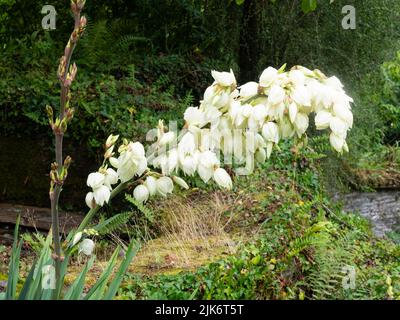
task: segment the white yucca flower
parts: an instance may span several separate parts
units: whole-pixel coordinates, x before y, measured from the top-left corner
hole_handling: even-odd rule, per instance
[[[85,202],[91,208],[108,203],[113,185],[119,182],[125,183],[134,178],[141,183],[133,190],[134,197],[141,202],[145,202],[149,197],[157,195],[165,196],[173,191],[174,183],[185,189],[189,187],[183,179],[176,175],[180,172],[192,176],[196,174],[207,184],[212,178],[221,188],[232,189],[232,179],[226,171],[221,168],[217,155],[221,151],[235,163],[241,166],[245,161],[247,166],[242,166],[243,171],[250,173],[255,166],[255,162],[263,162],[270,157],[274,146],[282,139],[287,139],[297,135],[300,139],[305,135],[309,125],[309,118],[313,112],[317,131],[330,128],[330,143],[337,152],[349,151],[346,141],[347,134],[353,123],[353,115],[351,111],[352,98],[347,95],[343,89],[343,84],[335,77],[328,78],[319,70],[312,71],[299,65],[287,72],[270,67],[263,71],[258,82],[248,82],[237,88],[236,79],[232,71],[226,72],[211,71],[215,82],[206,89],[199,107],[188,107],[184,113],[185,131],[178,136],[173,132],[166,132],[163,121],[147,136],[151,141],[158,140],[147,149],[147,158],[142,144],[125,140],[118,150],[119,155],[115,157],[114,145],[119,136],[110,135],[106,142],[105,162],[98,172],[90,173],[86,182],[93,190],[86,195]],[[159,170],[153,173],[148,164]],[[157,179],[152,176],[160,176],[160,170],[163,176]],[[147,178],[143,180],[145,171]]]
[[[93,190],[93,196],[95,201],[98,205],[102,206],[106,203],[108,203],[111,195],[110,189],[107,186],[103,185],[98,188],[94,189]]]
[[[291,98],[299,105],[303,107],[310,107],[311,105],[311,95],[308,89],[303,85],[299,86],[296,86],[291,94]]]
[[[316,129],[319,130],[327,129],[329,126],[332,119],[332,115],[330,112],[323,110],[322,110],[318,112],[315,117],[315,121]]]
[[[332,117],[331,121],[330,122],[330,128],[335,135],[343,137],[344,135],[345,137],[348,128],[346,123],[338,117]]]
[[[228,189],[232,189],[232,182],[231,178],[227,172],[224,169],[220,168],[219,168],[214,171],[213,177],[216,183],[223,188]]]
[[[88,192],[85,198],[85,201],[88,207],[91,209],[95,208],[96,204],[96,202],[94,200],[94,196],[93,192],[89,192],[89,194]]]
[[[134,189],[133,194],[135,200],[141,203],[146,202],[148,199],[150,194],[148,188],[144,185],[139,185]]]
[[[142,175],[147,168],[147,160],[145,156],[144,148],[142,144],[138,142],[132,142],[127,145],[127,150],[121,153],[118,159],[118,167],[117,172],[120,179],[123,182],[129,181],[131,179],[136,175],[138,176]]]
[[[256,82],[249,82],[239,87],[240,91],[240,97],[243,99],[249,99],[257,95],[258,94],[258,90],[259,84]]]
[[[205,113],[198,108],[194,107],[188,107],[185,112],[184,115],[184,119],[188,125],[198,126],[201,127],[205,125],[206,123]]]
[[[232,70],[231,68],[230,72],[219,72],[214,70],[211,72],[212,76],[217,84],[223,87],[229,87],[235,85],[236,85],[236,80]]]
[[[264,138],[267,142],[271,142],[278,143],[279,141],[279,130],[278,125],[274,122],[269,122],[265,123],[262,129],[262,134]]]
[[[175,133],[171,131],[171,132],[164,133],[161,137],[159,141],[159,144],[162,146],[164,146],[173,142],[175,139],[176,138]]]
[[[94,242],[90,239],[84,239],[79,245],[79,253],[81,253],[81,252],[88,256],[90,256],[91,255],[93,251],[95,246]]]
[[[284,100],[286,95],[285,90],[281,87],[277,85],[273,85],[270,90],[268,94],[268,103],[272,105],[277,105],[281,104]]]
[[[303,135],[306,131],[309,125],[309,119],[307,115],[303,113],[298,113],[295,120],[294,125],[296,131],[299,137]]]
[[[105,175],[99,172],[93,172],[95,173],[90,173],[87,179],[87,185],[92,188],[95,189],[101,187],[104,183],[105,179]]]
[[[173,189],[173,182],[171,178],[167,177],[162,177],[157,180],[157,193],[164,197],[168,195],[166,194],[172,193]]]
[[[330,135],[330,143],[335,150],[340,153],[343,151],[345,145],[345,141],[343,137],[339,136],[338,136],[332,132]]]
[[[271,86],[277,78],[278,76],[278,70],[272,67],[269,67],[263,71],[261,75],[259,80],[260,86],[267,88]]]
[[[157,181],[154,177],[150,176],[148,176],[145,181],[144,184],[147,188],[150,196],[154,196],[157,192]]]
[[[105,175],[104,184],[106,186],[111,190],[112,190],[112,185],[116,184],[118,182],[119,178],[117,173],[114,169],[110,168],[109,167],[106,171]]]

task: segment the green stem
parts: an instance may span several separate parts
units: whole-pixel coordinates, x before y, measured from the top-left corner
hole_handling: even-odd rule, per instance
[[[97,204],[96,207],[89,210],[85,217],[77,229],[76,232],[82,232],[87,226],[91,221],[95,215],[99,210],[101,207]],[[118,194],[125,189],[128,185],[127,181],[123,183],[121,182],[111,193],[110,197],[110,201],[112,199]]]

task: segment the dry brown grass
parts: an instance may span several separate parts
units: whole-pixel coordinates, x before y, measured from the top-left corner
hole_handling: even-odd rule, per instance
[[[239,238],[233,236],[224,230],[230,221],[230,216],[226,217],[225,213],[230,211],[233,200],[218,191],[201,197],[170,197],[152,209],[158,212],[159,219],[156,224],[160,234],[158,238],[147,242],[134,260],[132,267],[132,271],[148,273],[161,272],[176,272],[181,270],[194,269],[199,266],[210,262],[235,252]]]

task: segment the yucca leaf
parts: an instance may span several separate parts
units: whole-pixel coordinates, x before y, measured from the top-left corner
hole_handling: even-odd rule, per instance
[[[95,256],[92,256],[91,258],[86,265],[77,278],[68,290],[64,297],[64,300],[77,300],[80,298],[84,288],[85,283],[86,275],[88,271],[93,265],[94,259],[95,261]]]
[[[28,300],[28,294],[30,290],[33,283],[33,279],[34,275],[35,267],[37,263],[37,261],[35,261],[32,265],[32,266],[29,272],[28,276],[25,281],[23,285],[22,289],[18,297],[18,300]]]
[[[22,241],[18,242],[18,234],[20,219],[20,215],[18,215],[16,223],[14,233],[14,238],[11,257],[9,265],[9,270],[8,275],[7,286],[5,296],[5,300],[11,300],[16,298],[16,289],[19,277],[19,268],[20,254],[22,246]]]
[[[135,241],[132,241],[129,246],[127,250],[125,259],[123,261],[120,266],[103,299],[105,300],[109,300],[113,299],[128,268],[133,258],[137,253],[140,247],[139,243]]]
[[[115,266],[117,261],[117,257],[120,249],[120,247],[117,247],[109,261],[105,269],[101,275],[94,285],[84,297],[83,299],[86,300],[100,300],[103,295],[108,281]]]
[[[41,251],[40,256],[38,260],[38,262],[34,267],[33,282],[26,297],[27,300],[35,300],[39,299],[42,293],[42,273],[41,271],[46,262],[49,261],[50,257],[50,251],[51,235],[49,234],[43,247]]]

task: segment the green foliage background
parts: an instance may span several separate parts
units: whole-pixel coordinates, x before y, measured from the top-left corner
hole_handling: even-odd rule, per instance
[[[395,58],[399,45],[399,27],[400,3],[396,0],[372,1],[312,1],[288,0],[264,1],[168,0],[163,1],[143,0],[129,1],[119,0],[105,3],[88,1],[85,10],[88,20],[86,33],[77,49],[75,57],[79,69],[77,81],[73,84],[73,105],[78,109],[66,140],[86,147],[90,156],[95,158],[105,138],[111,132],[120,132],[125,137],[142,140],[145,132],[161,118],[177,120],[188,105],[196,105],[205,89],[211,82],[210,69],[225,70],[233,69],[238,76],[239,83],[256,79],[263,69],[269,65],[279,67],[286,62],[290,67],[297,64],[320,69],[328,75],[335,75],[343,80],[347,91],[354,99],[355,125],[349,136],[350,154],[342,159],[355,164],[363,154],[380,149],[381,142],[396,145],[399,138],[398,111],[398,62]],[[56,0],[52,3],[57,11],[57,30],[43,32],[41,25],[43,2],[38,0],[28,1],[0,1],[1,12],[0,25],[0,132],[3,137],[21,137],[39,135],[50,136],[44,106],[58,104],[58,83],[56,77],[57,64],[70,31],[72,18],[69,12],[68,1]],[[357,25],[355,30],[342,30],[342,6],[351,4],[356,8]],[[327,168],[340,162],[332,153]],[[310,135],[316,134],[311,128]]]

